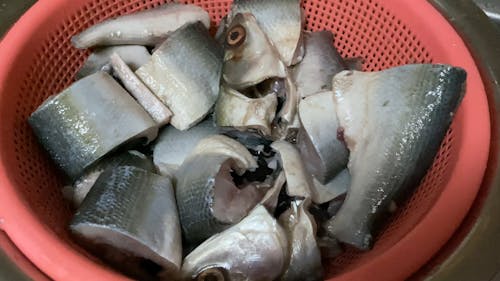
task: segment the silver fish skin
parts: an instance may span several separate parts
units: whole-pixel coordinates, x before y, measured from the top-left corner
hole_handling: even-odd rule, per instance
[[[286,270],[279,280],[288,281],[318,281],[323,280],[323,270],[320,250],[316,241],[316,224],[313,217],[308,210],[310,206],[310,199],[304,200],[296,200],[292,201],[291,206],[287,211],[280,216],[279,221],[287,233],[290,256],[289,262]]]
[[[302,61],[292,68],[292,77],[296,84],[299,96],[303,98],[313,95],[317,93],[331,90],[332,86],[332,79],[334,75],[346,69],[344,62],[341,56],[333,45],[334,39],[334,35],[329,31],[320,31],[316,32],[304,32],[305,55]]]
[[[247,170],[258,167],[256,161],[244,146],[225,136],[216,136],[224,139],[219,142],[212,136],[197,145],[192,155],[185,160],[175,174],[176,188],[176,195],[182,228],[186,244],[196,246],[212,235],[221,231],[240,221],[263,199],[265,191],[251,184],[238,188],[234,183],[230,172],[235,171],[241,175]]]
[[[91,249],[97,245],[107,245],[109,250],[114,250],[115,255],[106,255],[115,266],[120,266],[126,256],[133,256],[150,260],[160,266],[166,271],[173,275],[177,275],[181,266],[182,258],[182,246],[180,227],[178,215],[173,188],[169,179],[136,167],[123,166],[106,170],[99,178],[72,219],[70,226],[71,230],[83,244]]]
[[[69,186],[67,192],[69,195],[68,199],[72,202],[74,207],[78,208],[81,204],[92,187],[98,178],[105,170],[118,167],[119,166],[131,166],[140,168],[153,173],[157,171],[156,170],[151,159],[138,151],[127,151],[105,157],[96,164],[88,169],[87,170],[84,175],[74,182],[72,186]]]
[[[215,103],[218,97],[223,60],[223,51],[221,46],[212,38],[203,24],[199,23],[186,25],[172,33],[153,54],[151,60],[136,71],[137,75],[164,104],[173,112],[171,123],[174,127],[180,130],[186,130],[194,126],[205,118]]]
[[[282,273],[285,268],[289,253],[286,232],[264,207],[259,205],[242,221],[221,233],[215,235],[199,246],[185,258],[182,268],[182,277],[186,280],[226,280],[223,276],[233,281],[248,281],[252,280],[265,281],[272,281],[277,279]]]
[[[317,93],[300,101],[299,108],[299,114],[302,126],[297,137],[297,143],[306,167],[309,172],[322,184],[326,184],[330,181],[342,170],[346,168],[349,160],[349,152],[345,144],[338,136],[341,130],[337,116],[333,91]]]
[[[158,128],[156,124],[142,107],[110,76],[103,72],[98,72],[74,83],[59,94],[48,99],[30,116],[28,121],[38,139],[58,166],[73,180],[82,175],[86,168],[94,164],[104,156],[125,144],[134,141],[145,139],[149,142],[157,136]]]
[[[270,40],[277,49],[283,62],[288,66],[294,65],[300,61],[303,50],[303,42],[302,38],[303,22],[304,18],[300,4],[301,0],[276,0],[272,1],[264,0],[235,0],[232,5],[229,17],[231,20],[239,13],[250,13],[254,15],[259,25]]]
[[[191,153],[198,143],[198,142],[207,137],[218,134],[218,129],[215,125],[214,121],[210,118],[202,122],[188,130],[184,131],[178,130],[172,126],[168,126],[161,130],[157,139],[153,145],[153,160],[156,167],[162,175],[172,176],[179,167]]]
[[[125,62],[117,53],[113,53],[110,57],[110,63],[113,69],[114,75],[121,81],[123,85],[135,99],[148,113],[155,122],[160,126],[168,124],[173,113],[152,93],[128,66]]]
[[[111,71],[110,62],[110,57],[113,53],[117,53],[130,68],[134,71],[150,60],[151,56],[146,47],[137,45],[123,45],[119,46],[114,46],[99,48],[92,51],[92,52],[76,75],[76,79],[80,79],[99,71],[104,71],[109,73]]]
[[[265,80],[271,78],[284,78],[286,75],[286,67],[281,61],[278,52],[258,25],[255,18],[252,14],[246,13],[235,15],[227,29],[224,46],[225,52],[224,56],[223,79],[230,87],[239,90],[256,85]]]
[[[154,46],[162,42],[168,35],[184,25],[188,23],[202,22],[206,28],[210,28],[210,18],[207,12],[201,8],[195,5],[173,4],[166,4],[153,9],[141,11],[135,13],[106,20],[93,26],[74,36],[71,40],[73,46],[79,49],[84,49],[99,46],[122,45],[133,45]]]
[[[363,250],[371,249],[373,242],[373,236],[384,216],[389,210],[392,200],[397,201],[414,191],[430,166],[453,119],[453,116],[463,97],[466,77],[466,73],[463,69],[445,65],[417,64],[397,67],[378,72],[370,73],[351,71],[341,72],[333,78],[333,86],[340,126],[344,127],[344,136],[350,152],[349,168],[352,178],[351,186],[344,204],[334,218],[328,230],[332,237]]]
[[[220,95],[215,107],[215,120],[218,127],[229,128],[233,128],[241,131],[256,130],[264,136],[270,136],[272,129],[271,124],[275,116],[278,103],[277,96],[273,93],[261,98],[250,98],[244,95],[239,92],[224,85],[222,85]]]

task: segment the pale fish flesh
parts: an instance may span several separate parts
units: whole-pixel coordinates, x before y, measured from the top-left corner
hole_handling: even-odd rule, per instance
[[[392,201],[398,201],[401,197],[405,197],[415,189],[431,164],[449,127],[455,112],[463,97],[466,75],[464,69],[443,65],[420,64],[397,67],[380,72],[366,73],[351,71],[340,72],[333,80],[333,84],[340,126],[344,127],[344,136],[350,152],[349,170],[352,177],[351,187],[345,202],[329,226],[328,230],[331,236],[343,242],[364,250],[372,248],[374,232],[389,210]]]
[[[188,23],[202,22],[206,28],[210,28],[210,18],[207,12],[201,8],[194,5],[172,4],[166,4],[153,9],[141,11],[111,19],[106,20],[87,29],[72,38],[72,43],[76,48],[83,49],[98,46],[121,45],[135,45],[154,46],[162,42],[168,35],[184,25]]]
[[[283,78],[286,76],[286,66],[281,62],[279,54],[276,49],[268,39],[265,33],[262,31],[253,15],[248,14],[237,14],[233,19],[227,30],[224,46],[225,52],[224,56],[223,77],[224,81],[232,88],[239,90],[255,85],[267,79],[276,77]]]
[[[136,71],[137,75],[173,113],[171,124],[179,130],[185,130],[191,128],[205,118],[215,103],[219,94],[219,84],[222,70],[223,58],[223,51],[221,46],[212,38],[202,23],[188,24],[172,33],[158,49],[153,53],[152,58],[148,63]]]
[[[76,75],[77,79],[80,79],[99,71],[104,71],[109,73],[112,70],[109,64],[110,60],[110,56],[114,53],[117,53],[132,70],[134,71],[150,60],[151,56],[146,47],[135,45],[123,45],[121,46],[114,46],[101,48],[94,50],[87,59]]]
[[[144,139],[148,142],[156,137],[158,129],[156,124],[142,107],[109,75],[103,72],[99,72],[76,82],[61,93],[46,100],[30,117],[28,121],[38,139],[58,166],[73,180],[82,175],[85,169],[93,164],[112,151],[127,143]],[[114,124],[111,129],[109,124]]]
[[[276,114],[277,105],[278,103],[276,94],[273,93],[261,98],[250,98],[233,89],[223,85],[221,87],[221,92],[215,108],[215,118],[217,126],[234,128],[238,130],[255,130],[268,137],[271,133],[271,124]]]
[[[223,232],[215,235],[199,246],[185,258],[182,268],[182,277],[186,280],[208,281],[213,280],[221,281],[225,280],[240,281],[252,280],[265,281],[274,281],[281,275],[285,268],[289,254],[286,234],[284,230],[263,206],[257,206],[249,215],[240,222]]]
[[[336,106],[334,102],[334,95],[332,91],[315,94],[302,100],[299,105],[299,114],[302,126],[298,133],[297,144],[299,148],[307,170],[322,184],[326,184],[330,181],[342,170],[346,168],[349,158],[349,152],[342,138],[342,128],[340,128],[338,118],[337,120]]]
[[[198,143],[198,142],[207,137],[218,134],[218,130],[213,120],[211,119],[207,119],[189,130],[183,131],[178,130],[172,126],[168,126],[161,130],[157,139],[153,145],[153,160],[156,167],[162,175],[172,176],[178,168],[191,153]]]
[[[144,84],[129,67],[117,53],[113,53],[110,58],[110,63],[112,67],[114,75],[121,81],[123,85],[135,99],[148,113],[156,123],[160,126],[166,125],[171,120],[172,113]]]
[[[141,275],[147,275],[141,267],[135,268],[131,259],[136,261],[147,260],[154,263],[172,276],[178,275],[182,260],[182,245],[179,221],[173,189],[169,179],[136,167],[122,166],[113,169],[109,169],[102,173],[70,223],[70,230],[79,237],[82,244],[117,267],[139,278],[144,279]]]
[[[250,13],[254,15],[259,25],[270,40],[277,49],[283,62],[288,66],[299,63],[304,50],[302,39],[303,22],[304,18],[300,4],[301,0],[276,0],[272,1],[264,0],[235,0],[232,5],[229,18],[231,19],[240,13]]]
[[[287,233],[290,256],[286,271],[280,279],[284,281],[316,281],[323,280],[323,267],[322,267],[320,250],[316,241],[316,224],[313,217],[309,212],[310,199],[292,201],[289,209],[279,217],[279,221]]]
[[[346,69],[344,62],[341,56],[333,45],[334,39],[334,35],[329,31],[320,31],[316,32],[304,32],[305,55],[301,63],[292,68],[292,72],[293,78],[297,86],[297,91],[300,97],[304,98],[317,93],[331,90],[333,76],[338,73]]]

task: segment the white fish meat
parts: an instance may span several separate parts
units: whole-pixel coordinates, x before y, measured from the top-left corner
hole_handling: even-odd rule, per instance
[[[114,76],[117,76],[127,90],[148,113],[159,126],[167,125],[170,120],[172,113],[144,84],[128,66],[117,53],[113,53],[110,58],[110,63],[113,69]]]
[[[261,98],[249,98],[237,91],[226,86],[222,85],[220,95],[215,107],[215,118],[217,126],[233,128],[244,131],[249,130],[256,130],[265,136],[269,136],[271,133],[271,124],[276,114],[277,105],[278,103],[276,94],[270,94]]]

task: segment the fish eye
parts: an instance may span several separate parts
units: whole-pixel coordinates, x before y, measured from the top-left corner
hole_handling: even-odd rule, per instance
[[[240,45],[245,41],[246,37],[246,31],[244,27],[240,25],[236,25],[228,31],[228,33],[226,39],[227,44],[232,47],[235,47]]]

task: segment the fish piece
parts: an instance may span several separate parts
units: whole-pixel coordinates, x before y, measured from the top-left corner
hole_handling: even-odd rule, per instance
[[[247,170],[255,170],[258,166],[256,161],[247,148],[237,141],[223,135],[213,135],[200,140],[193,150],[192,149],[191,155],[216,154],[231,157],[235,165],[234,169],[239,175],[243,174]]]
[[[300,121],[298,114],[298,108],[300,100],[300,96],[298,94],[296,86],[289,72],[285,80],[285,90],[286,96],[283,103],[281,108],[276,117],[273,123],[273,130],[272,135],[274,140],[283,140],[285,139],[291,142],[295,142],[296,135],[298,131],[301,126]]]
[[[350,151],[349,170],[353,179],[346,200],[332,222],[328,230],[332,237],[363,250],[371,249],[373,242],[373,233],[387,213],[392,201],[397,201],[413,192],[431,164],[449,127],[455,112],[463,97],[466,75],[463,69],[445,65],[419,64],[397,67],[378,72],[368,73],[349,71],[342,72],[334,77],[333,84],[340,126],[344,128],[344,138]]]
[[[162,175],[172,176],[178,168],[191,153],[198,143],[198,142],[207,137],[218,134],[218,130],[213,120],[211,119],[207,119],[189,130],[183,131],[178,130],[172,126],[165,127],[160,133],[153,146],[153,161],[159,171]]]
[[[304,18],[300,4],[300,0],[276,0],[272,1],[264,0],[235,0],[232,5],[229,17],[232,20],[238,13],[250,13],[254,15],[259,25],[272,43],[277,49],[283,62],[288,66],[293,65],[299,62],[303,53],[303,45],[302,34]]]
[[[235,15],[227,29],[224,46],[225,52],[224,56],[223,77],[224,81],[232,88],[239,90],[255,85],[267,79],[277,77],[285,78],[286,74],[286,67],[281,61],[278,52],[258,25],[257,21],[253,15],[248,13]]]
[[[114,53],[117,53],[130,68],[134,71],[150,60],[151,56],[146,47],[137,45],[125,45],[121,46],[114,46],[95,49],[90,55],[76,75],[76,79],[80,79],[99,71],[104,71],[109,73],[112,70],[109,64],[110,60],[110,56]]]
[[[331,181],[326,184],[320,183],[317,179],[313,177],[313,184],[316,196],[315,204],[322,204],[344,196],[345,196],[349,189],[351,182],[351,177],[349,173],[348,169],[344,169],[334,177]]]
[[[288,238],[288,244],[290,256],[286,271],[280,279],[286,281],[310,281],[323,280],[323,270],[321,260],[321,255],[316,240],[316,224],[313,217],[308,211],[310,204],[310,199],[304,200],[296,200],[292,201],[291,206],[287,211],[280,216],[279,221],[286,231]]]
[[[334,75],[346,69],[345,64],[341,56],[333,45],[334,39],[333,33],[329,31],[320,31],[316,32],[305,32],[304,35],[305,48],[306,52],[304,57],[300,64],[298,64],[292,68],[292,76],[297,88],[298,95],[303,98],[310,96],[317,93],[331,90],[332,86],[332,79]]]
[[[220,95],[215,107],[215,118],[217,126],[222,127],[228,127],[243,131],[251,129],[256,130],[265,136],[271,135],[271,124],[275,116],[278,102],[276,94],[271,94],[261,98],[249,98],[235,90],[223,85],[222,84]]]
[[[221,47],[210,35],[201,22],[187,25],[173,32],[158,49],[154,52],[150,61],[135,72],[152,91],[174,114],[170,123],[179,130],[185,130],[191,128],[205,118],[216,101],[219,93],[219,83],[222,71],[223,51]]]
[[[79,49],[83,49],[98,46],[121,45],[133,45],[154,46],[162,42],[171,33],[188,23],[201,22],[206,28],[210,28],[210,18],[208,13],[200,7],[193,5],[177,4],[172,3],[165,4],[153,9],[140,11],[135,13],[106,20],[93,26],[74,36],[71,40],[73,46]]]
[[[342,128],[340,128],[335,105],[333,92],[323,92],[308,97],[302,100],[299,105],[299,114],[302,126],[297,137],[297,143],[307,170],[322,184],[326,184],[330,181],[342,170],[346,168],[349,158],[349,152],[345,144],[342,139]]]
[[[129,166],[138,167],[149,172],[155,172],[156,170],[150,158],[137,151],[129,151],[122,153],[118,153],[102,159],[95,165],[87,170],[84,175],[74,182],[72,186],[68,186],[66,193],[68,195],[67,199],[71,201],[74,207],[78,208],[81,204],[92,187],[100,175],[107,169],[111,169],[120,166]]]
[[[110,63],[113,69],[115,76],[117,76],[124,86],[136,100],[148,113],[159,126],[167,125],[171,118],[172,113],[144,84],[127,65],[117,53],[113,53],[110,58]]]
[[[129,256],[142,258],[151,261],[173,275],[178,274],[182,260],[182,246],[180,227],[173,188],[169,179],[149,172],[140,168],[128,166],[122,166],[112,169],[108,169],[102,173],[76,213],[70,224],[70,229],[80,240],[83,244],[93,251],[97,250],[99,245],[106,245],[107,250],[114,250],[115,255],[103,255],[107,258],[111,258],[110,262],[119,268]]]
[[[285,268],[288,257],[288,251],[287,238],[284,230],[263,206],[257,206],[249,215],[240,222],[223,232],[215,235],[199,246],[185,258],[182,268],[182,277],[186,280],[234,280],[248,280],[271,281],[277,279]]]
[[[236,186],[232,179],[231,172],[240,168],[232,158],[224,154],[204,153],[191,156],[182,164],[176,174],[176,193],[181,225],[185,240],[188,245],[196,246],[214,234],[220,232],[237,223],[247,215],[262,199],[265,193],[252,184],[241,187]]]
[[[279,155],[279,160],[280,162],[286,177],[286,187],[287,195],[293,198],[305,199],[310,198],[314,204],[322,204],[342,195],[342,186],[335,182],[324,185],[314,180],[312,176],[307,172],[298,150],[293,144],[285,141],[276,141],[271,146]]]
[[[287,185],[286,186],[288,196],[293,197],[301,198],[303,199],[313,197],[311,189],[312,185],[312,178],[307,174],[299,153],[295,146],[285,141],[276,141],[271,146],[279,155],[279,159],[285,173]]]
[[[274,213],[277,207],[278,203],[279,195],[283,187],[286,182],[286,178],[284,172],[280,172],[273,185],[271,189],[269,189],[264,197],[261,201],[260,204],[264,206],[270,213]]]
[[[38,139],[58,166],[73,180],[82,175],[84,170],[112,151],[130,142],[149,142],[157,136],[158,128],[156,124],[140,105],[110,76],[103,72],[98,72],[76,82],[56,96],[49,97],[29,118],[29,123]]]

